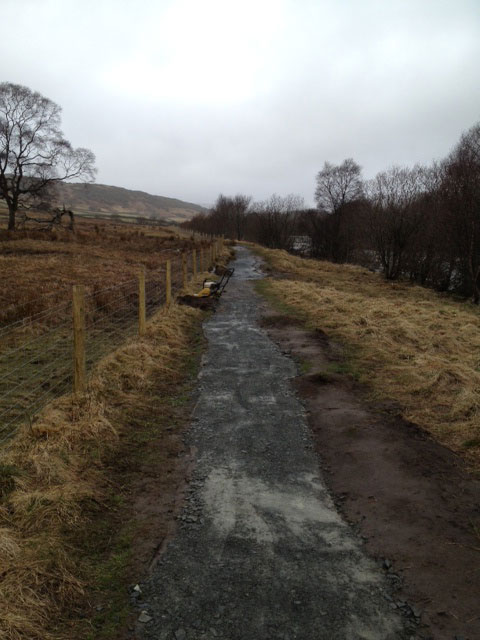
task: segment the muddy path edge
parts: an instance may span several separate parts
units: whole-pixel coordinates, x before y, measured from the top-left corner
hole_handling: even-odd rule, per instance
[[[400,417],[395,403],[373,402],[368,390],[343,372],[347,369],[343,346],[329,339],[323,332],[306,328],[304,320],[264,304],[262,324],[282,351],[297,360],[299,372],[294,384],[305,405],[308,420],[327,485],[339,510],[364,540],[366,550],[383,568],[388,578],[397,588],[394,604],[403,609],[413,608],[421,621],[419,633],[424,637],[444,640],[480,638],[480,543],[474,527],[480,525],[480,481],[476,475],[470,473],[464,460],[434,440],[427,432]]]

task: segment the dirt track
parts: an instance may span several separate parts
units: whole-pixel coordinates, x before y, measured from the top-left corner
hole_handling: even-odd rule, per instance
[[[259,275],[254,257],[240,247],[235,276],[216,314],[204,325],[209,344],[200,379],[200,393],[188,442],[196,449],[197,462],[179,529],[155,568],[148,584],[143,585],[136,634],[138,638],[177,639],[322,640],[389,640],[415,637],[414,614],[402,615],[392,601],[391,586],[382,569],[365,555],[361,541],[338,514],[323,481],[303,408],[294,391],[295,363],[283,354],[259,326],[259,300],[250,281]]]
[[[367,551],[383,565],[388,578],[397,589],[394,601],[401,610],[412,606],[420,615],[419,637],[437,640],[480,639],[480,542],[473,529],[480,524],[480,482],[466,470],[464,462],[451,451],[440,445],[418,427],[401,419],[394,404],[372,405],[366,398],[365,391],[348,378],[331,372],[342,368],[343,358],[341,346],[330,342],[324,333],[307,331],[293,318],[269,312],[262,319],[270,335],[287,354],[310,366],[309,373],[297,377],[295,385],[306,406],[309,424],[327,483],[341,512],[363,537]]]

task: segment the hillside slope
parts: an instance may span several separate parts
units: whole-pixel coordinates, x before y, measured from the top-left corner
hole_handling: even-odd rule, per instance
[[[189,219],[205,209],[199,205],[172,198],[152,195],[145,192],[100,184],[89,184],[59,183],[58,188],[58,195],[57,202],[59,206],[64,205],[79,214],[105,214],[125,216],[139,216],[179,222]]]

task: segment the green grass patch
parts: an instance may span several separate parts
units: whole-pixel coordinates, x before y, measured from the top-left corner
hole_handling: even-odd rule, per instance
[[[260,295],[265,298],[272,308],[279,313],[296,319],[306,326],[309,321],[307,314],[303,313],[294,307],[289,305],[283,301],[276,295],[272,289],[270,279],[266,278],[267,279],[255,280],[254,284],[255,291]]]
[[[333,374],[344,376],[348,376],[352,378],[357,381],[360,381],[362,377],[360,370],[353,359],[348,358],[343,361],[339,362],[332,362],[327,365],[327,372]]]
[[[313,366],[311,362],[306,360],[298,360],[298,365],[301,375],[307,375],[311,371]]]
[[[117,637],[118,630],[125,626],[131,612],[126,583],[128,582],[128,569],[131,560],[132,546],[134,538],[134,523],[130,521],[123,526],[120,533],[116,536],[106,558],[100,554],[96,557],[93,553],[90,559],[93,564],[92,570],[98,604],[94,606],[95,613],[91,622],[92,629],[86,636],[87,640],[108,640]],[[110,532],[99,526],[96,532],[104,537]]]
[[[480,447],[480,438],[473,438],[463,442],[463,447],[469,449]]]

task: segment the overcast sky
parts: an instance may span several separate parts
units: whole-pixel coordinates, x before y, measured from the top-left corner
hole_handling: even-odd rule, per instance
[[[179,198],[208,205],[220,194],[246,193],[259,200],[275,194],[298,193],[312,205],[316,174],[326,160],[337,163],[351,156],[362,166],[365,178],[394,164],[426,163],[445,156],[464,131],[480,120],[480,0],[0,0],[2,28],[0,40],[0,80],[26,85],[63,106],[63,131],[74,146],[88,147],[97,155],[98,182]]]

